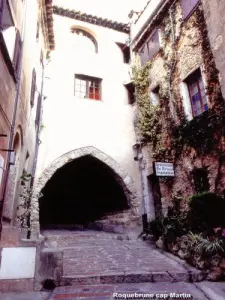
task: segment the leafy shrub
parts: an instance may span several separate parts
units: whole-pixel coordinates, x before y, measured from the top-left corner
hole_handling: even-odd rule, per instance
[[[156,241],[157,240],[158,240],[161,235],[162,237],[164,230],[163,219],[159,218],[157,218],[153,220],[149,223],[150,230],[153,235]]]
[[[216,237],[216,238],[211,239],[207,238],[203,238],[201,234],[193,234],[191,231],[190,234],[188,236],[190,240],[189,247],[189,251],[193,253],[197,253],[201,255],[203,257],[210,257],[217,254],[224,254],[225,250],[224,243],[224,241]]]
[[[209,240],[207,237],[207,239],[203,239],[200,245],[200,248],[202,252],[203,257],[204,256],[212,256],[216,254],[223,254],[224,252],[224,246],[223,241],[217,238],[213,240]]]
[[[177,239],[176,238],[188,233],[190,229],[187,218],[187,213],[183,212],[177,213],[176,212],[171,210],[167,217],[161,218],[157,218],[149,223],[151,232],[157,241],[160,236],[162,236],[167,243],[173,242]]]
[[[206,193],[197,194],[191,197],[189,203],[190,209],[189,218],[191,224],[192,222],[192,227],[195,231],[199,232],[207,230],[220,226],[224,227],[225,223],[225,199],[219,196],[214,193],[208,192],[204,192]]]

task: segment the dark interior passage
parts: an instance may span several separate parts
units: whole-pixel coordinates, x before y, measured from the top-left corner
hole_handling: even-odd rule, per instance
[[[49,225],[81,224],[84,225],[91,221],[95,221],[108,214],[115,213],[129,208],[123,190],[115,179],[115,175],[109,167],[97,159],[91,156],[84,156],[65,165],[57,171],[47,183],[42,191],[43,197],[41,197],[39,201],[40,213],[40,223],[43,228]]]

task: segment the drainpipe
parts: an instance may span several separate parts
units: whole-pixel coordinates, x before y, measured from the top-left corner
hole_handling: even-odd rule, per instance
[[[170,18],[172,33],[172,47],[175,53],[175,56],[171,66],[170,67],[169,84],[169,88],[170,104],[170,108],[173,119],[175,116],[174,106],[173,103],[172,86],[172,76],[175,69],[176,64],[176,60],[177,54],[175,48],[175,38],[176,40],[175,34],[173,18],[172,13],[172,8],[176,1],[174,1],[169,10],[169,14]]]
[[[140,176],[141,186],[141,190],[142,208],[142,220],[143,232],[146,232],[148,227],[148,223],[147,206],[145,199],[146,184],[145,183],[144,172],[145,168],[143,156],[142,151],[142,144],[139,138],[139,134],[136,129],[135,132],[137,147],[137,159],[139,172]],[[137,110],[139,109],[137,105]]]
[[[42,111],[44,96],[44,92],[43,94],[44,88],[45,69],[46,64],[44,63],[43,62],[42,69],[42,79],[41,83],[40,100],[40,108],[39,106],[40,112],[40,116],[39,121],[37,125],[37,129],[35,147],[35,151],[33,165],[31,174],[30,189],[31,190],[33,190],[34,183],[37,166],[37,162],[39,150],[39,147],[41,143],[40,138],[41,127],[42,121]],[[31,224],[31,215],[30,212],[27,221],[28,230],[27,235],[27,239],[30,239],[31,237],[31,230],[29,229]],[[31,206],[31,199],[29,199],[29,203],[28,206]]]
[[[14,105],[12,119],[12,123],[10,128],[9,145],[7,149],[12,150],[15,131],[17,112],[19,102],[19,98],[21,82],[22,72],[22,68],[24,49],[24,44],[26,31],[27,13],[27,0],[25,0],[24,7],[24,13],[23,20],[24,20],[22,29],[21,42],[21,47],[19,59],[19,67],[17,80],[16,87],[16,93],[14,101]],[[7,158],[6,171],[5,177],[1,202],[0,215],[1,220],[0,229],[0,234],[1,236],[2,226],[2,216],[4,204],[9,176],[10,169],[10,165],[9,160],[10,162],[10,156],[11,152],[8,152]],[[3,0],[2,3],[4,2]]]
[[[38,157],[39,147],[41,143],[40,138],[41,129],[42,119],[42,112],[44,96],[43,92],[44,90],[44,84],[45,72],[45,68],[47,64],[45,63],[43,63],[42,70],[42,79],[41,84],[40,99],[40,108],[41,114],[39,119],[39,123],[37,124],[38,128],[37,129],[36,140],[35,149],[34,162],[33,162],[31,182],[30,188],[32,189],[34,185],[34,181],[37,167],[37,161]]]

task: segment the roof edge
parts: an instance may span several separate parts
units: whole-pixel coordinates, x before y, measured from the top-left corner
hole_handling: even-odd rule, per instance
[[[71,18],[77,20],[96,25],[112,29],[118,31],[126,33],[130,33],[130,28],[129,24],[117,22],[117,21],[110,20],[106,18],[103,18],[96,16],[71,9],[67,9],[62,7],[57,6],[53,6],[53,14]],[[51,1],[53,0],[48,0]]]
[[[54,33],[53,22],[54,24],[53,17],[53,11],[52,0],[44,0],[44,8],[43,13],[44,21],[46,28],[46,33],[48,42],[48,46],[49,50],[54,50],[55,48],[55,42]]]

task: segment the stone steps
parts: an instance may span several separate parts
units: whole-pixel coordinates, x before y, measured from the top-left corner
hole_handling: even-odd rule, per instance
[[[188,273],[183,271],[183,272],[172,271],[168,272],[161,271],[159,272],[145,272],[142,270],[138,271],[128,272],[122,273],[118,272],[112,273],[101,273],[97,275],[96,274],[84,275],[79,275],[75,276],[73,275],[67,274],[62,277],[60,282],[60,286],[75,286],[80,284],[83,285],[106,284],[111,284],[134,283],[154,283],[163,282],[167,283],[184,282],[198,282],[202,280],[202,278],[199,272],[192,272]]]
[[[129,235],[114,234],[110,233],[89,231],[85,232],[75,232],[69,233],[65,230],[61,235],[56,232],[45,232],[46,238],[46,244],[51,251],[51,248],[57,249],[63,252],[63,273],[60,279],[60,285],[73,285],[82,284],[86,285],[97,284],[137,283],[151,282],[194,282],[202,280],[202,274],[197,270],[192,268],[187,269],[183,261],[174,260],[164,254],[155,248],[154,244],[141,241],[136,239],[138,235],[134,234],[135,238],[129,240]]]
[[[45,248],[56,248],[60,249],[78,247],[82,245],[82,247],[90,245],[94,245],[103,243],[105,244],[109,242],[112,243],[116,240],[137,240],[138,234],[136,233],[122,234],[114,233],[110,233],[99,231],[75,231],[69,232],[66,230],[62,231],[62,234],[58,234],[60,230],[46,230],[41,233],[45,236]]]

